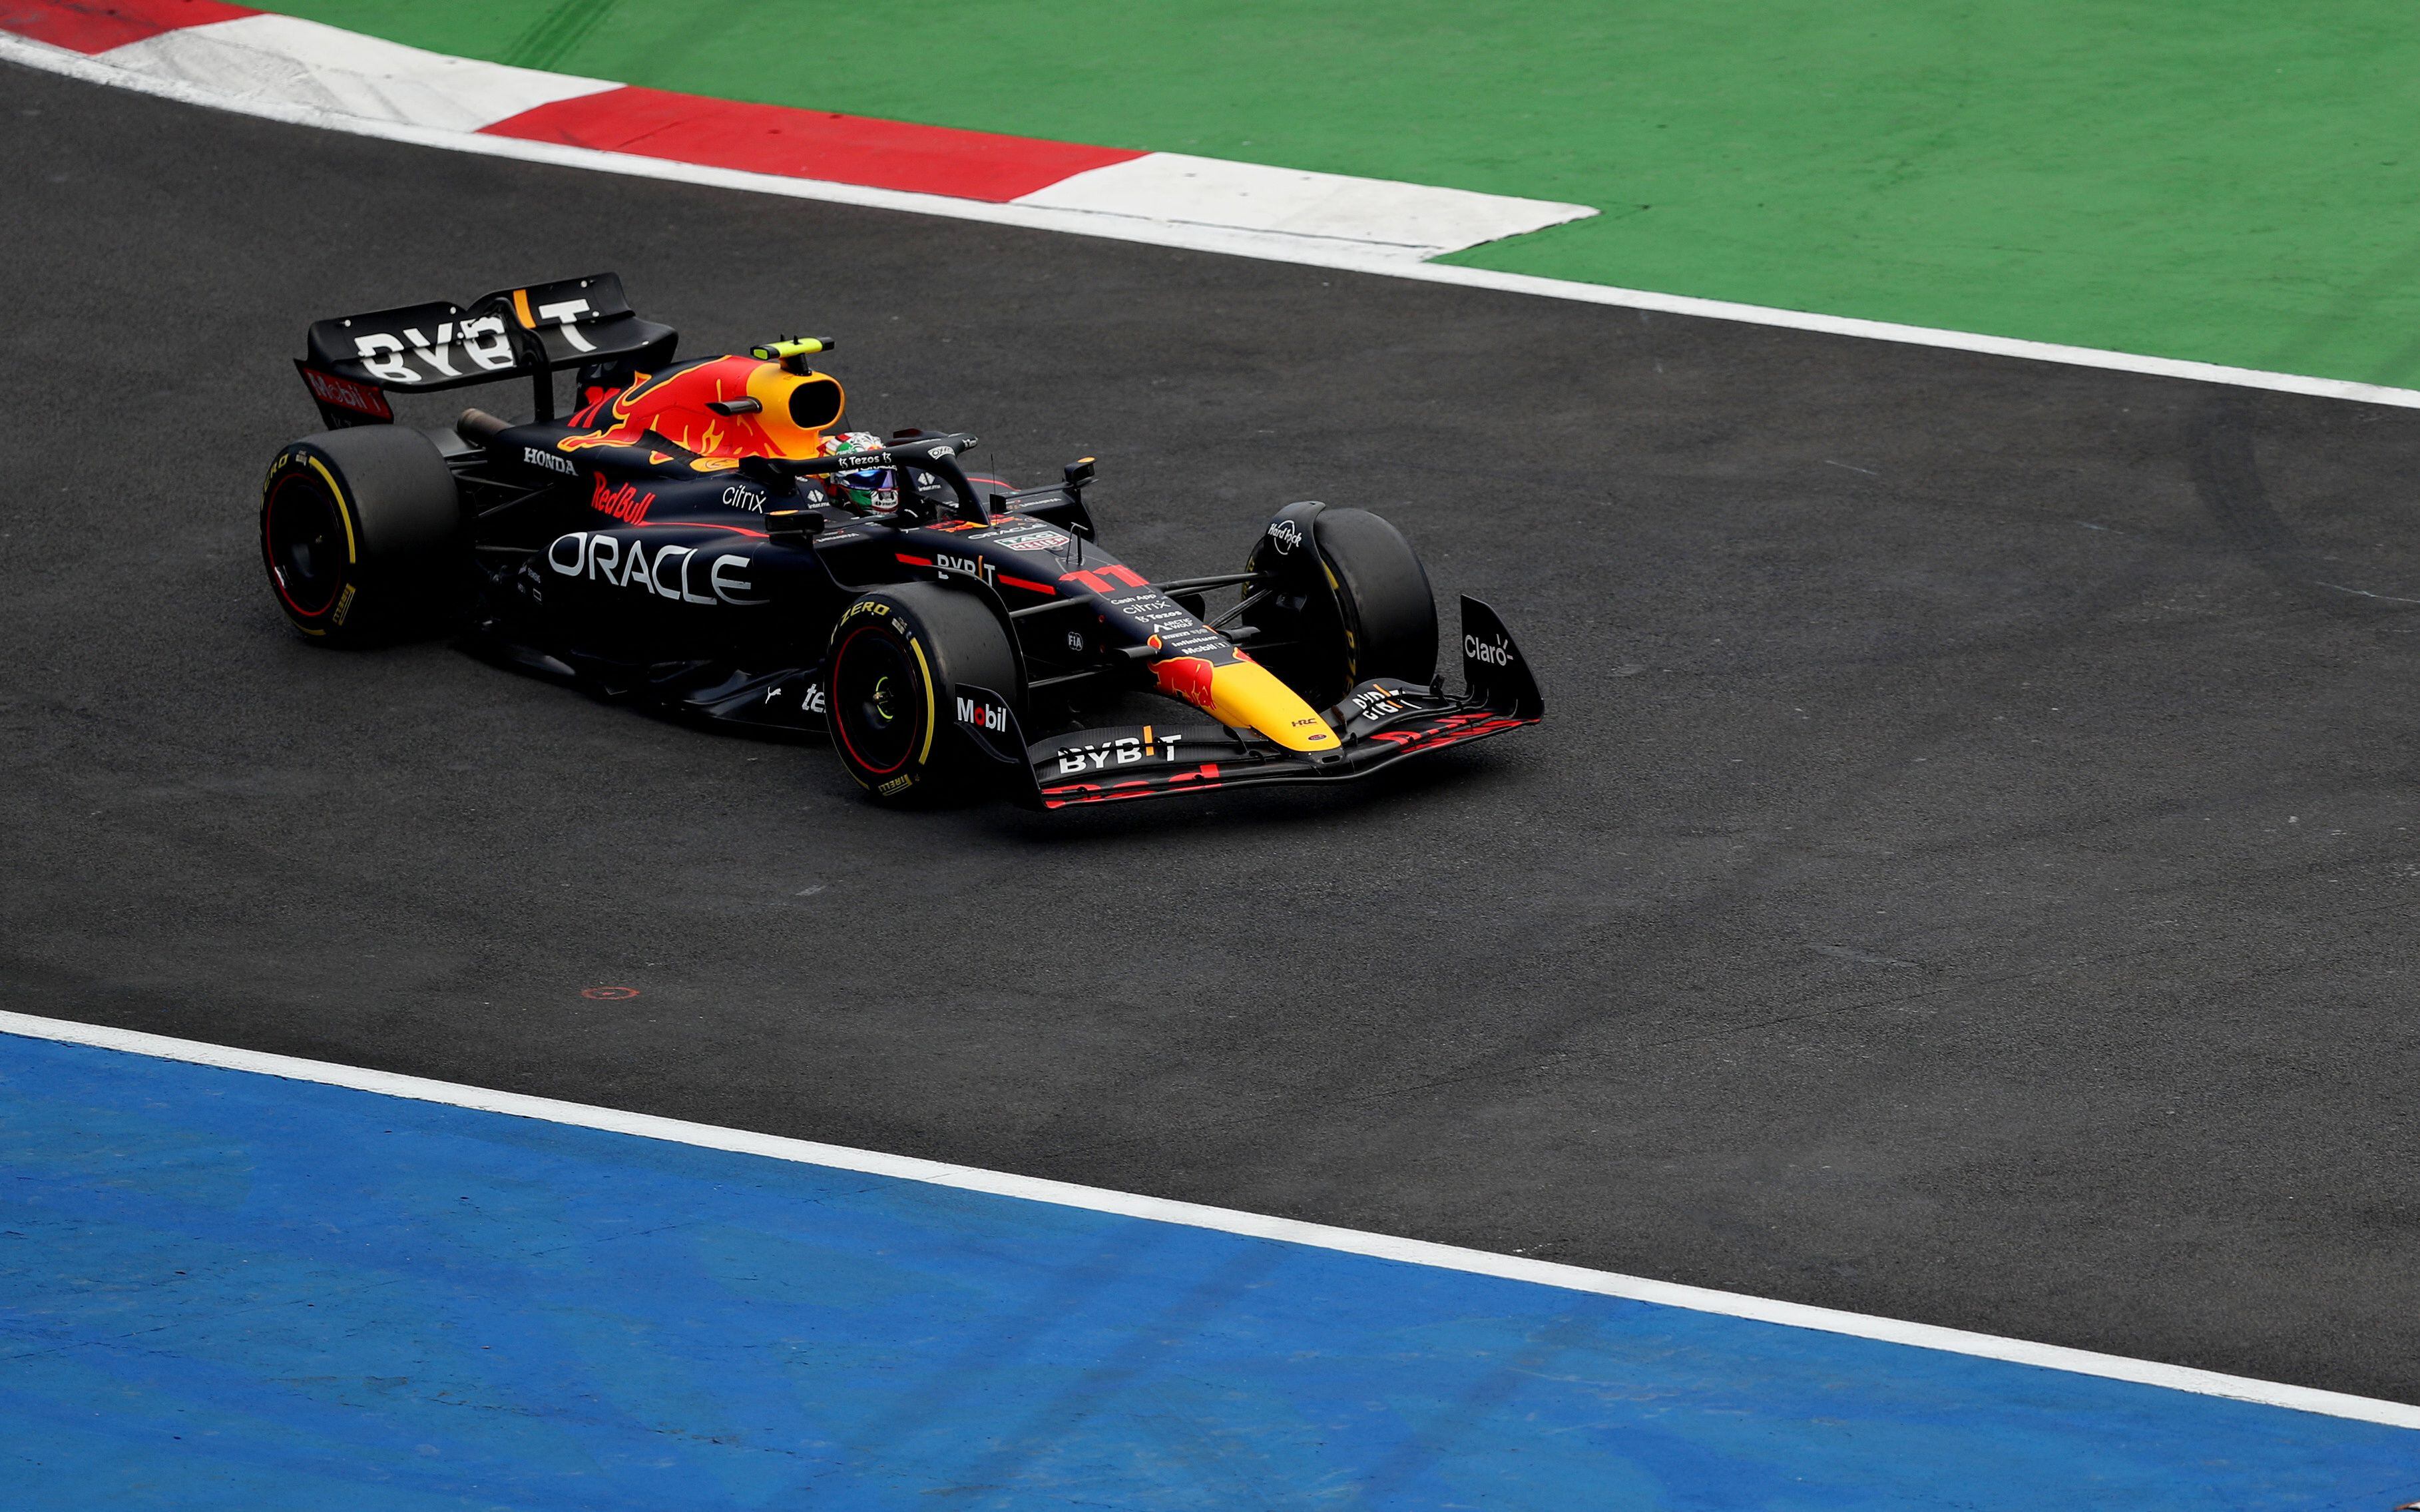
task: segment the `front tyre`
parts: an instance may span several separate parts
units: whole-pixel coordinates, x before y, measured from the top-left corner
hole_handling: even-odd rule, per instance
[[[1417,553],[1401,533],[1380,516],[1357,508],[1329,508],[1315,518],[1314,532],[1321,556],[1329,568],[1347,634],[1345,687],[1374,677],[1390,677],[1425,684],[1435,677],[1438,626],[1432,587]]]
[[[1255,549],[1249,566],[1279,579],[1271,599],[1253,616],[1266,634],[1249,645],[1254,654],[1317,709],[1330,706],[1359,682],[1381,676],[1424,684],[1435,678],[1438,625],[1433,592],[1423,566],[1408,541],[1387,521],[1369,511],[1305,503],[1283,510]]]
[[[850,774],[873,798],[887,803],[958,798],[972,792],[987,765],[957,725],[956,689],[964,684],[986,688],[1016,701],[1022,693],[1019,664],[1007,631],[989,608],[970,594],[916,582],[863,593],[847,605],[835,625],[827,662],[828,708],[834,749]]]
[[[355,644],[427,628],[442,618],[458,596],[462,519],[455,480],[433,443],[415,430],[378,425],[321,433],[287,445],[273,463],[263,484],[260,532],[264,565],[280,609],[302,634],[331,644]]]

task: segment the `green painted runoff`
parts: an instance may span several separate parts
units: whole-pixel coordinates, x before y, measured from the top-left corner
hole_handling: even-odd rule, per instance
[[[1748,303],[2401,385],[2420,380],[2420,13],[2405,0],[2286,6],[2272,0],[1883,0],[1854,5],[1713,0],[1234,0],[1216,6],[1149,0],[931,0],[915,6],[764,0],[287,0],[278,9],[442,51],[685,91],[1107,145],[1171,150],[1590,204],[1601,216],[1454,256],[1471,265]]]

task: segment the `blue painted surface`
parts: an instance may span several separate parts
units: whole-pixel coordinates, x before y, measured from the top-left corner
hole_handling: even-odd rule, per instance
[[[14,1508],[1359,1507],[1797,1509],[1801,1508],[2384,1509],[2420,1495],[2420,1434],[2009,1364],[291,1082],[0,1036],[0,1504]]]

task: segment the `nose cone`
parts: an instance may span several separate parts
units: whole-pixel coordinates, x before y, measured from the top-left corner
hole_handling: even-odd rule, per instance
[[[1246,660],[1216,667],[1200,658],[1170,658],[1154,667],[1161,688],[1203,709],[1225,725],[1255,730],[1288,750],[1309,753],[1336,750],[1340,740],[1326,722],[1291,689],[1259,663]]]

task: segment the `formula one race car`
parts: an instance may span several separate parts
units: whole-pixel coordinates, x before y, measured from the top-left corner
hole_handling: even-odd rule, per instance
[[[1265,783],[1334,781],[1539,721],[1544,704],[1521,654],[1492,610],[1466,597],[1460,603],[1465,694],[1450,694],[1435,677],[1437,618],[1424,568],[1400,534],[1373,513],[1302,502],[1278,511],[1238,571],[1156,582],[1100,547],[1085,497],[1094,461],[1071,463],[1058,484],[1020,490],[964,472],[973,435],[899,430],[885,440],[841,429],[843,386],[811,363],[830,339],[775,340],[746,354],[675,362],[675,332],[636,317],[609,273],[315,323],[298,366],[329,429],[283,448],[262,487],[262,553],[278,603],[302,633],[331,643],[373,641],[458,624],[485,655],[606,695],[755,730],[827,733],[849,773],[877,800],[931,796],[1001,776],[1020,800],[1049,808]],[[388,397],[514,379],[531,382],[535,417],[518,425],[469,409],[447,432],[397,427]],[[1084,728],[1086,715],[1136,691],[1169,694],[1217,721]],[[555,373],[576,371],[577,411],[555,419]],[[1208,595],[1240,596],[1214,617]]]

